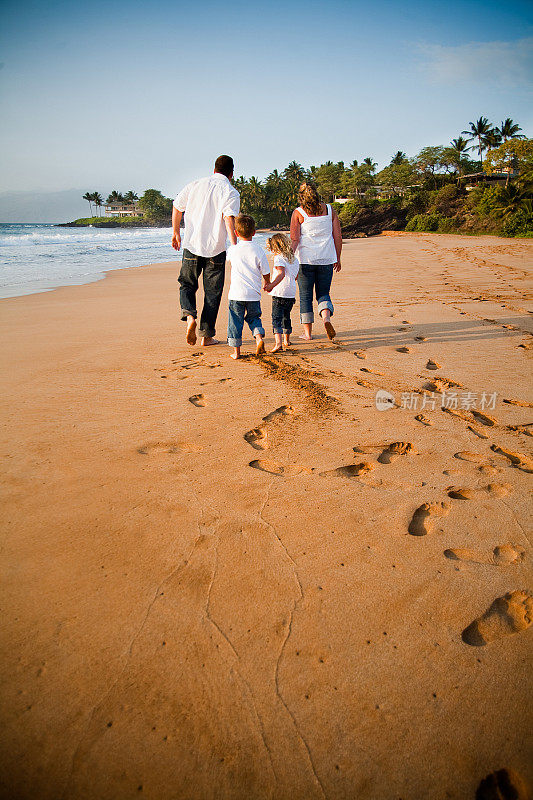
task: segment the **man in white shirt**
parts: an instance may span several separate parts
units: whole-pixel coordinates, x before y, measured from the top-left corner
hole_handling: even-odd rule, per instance
[[[181,246],[180,223],[185,212],[185,223],[182,264],[179,277],[180,289],[181,319],[187,322],[186,342],[191,345],[196,344],[197,311],[196,298],[200,275],[203,271],[204,303],[200,319],[200,333],[202,346],[219,343],[214,339],[216,321],[224,286],[227,235],[232,244],[236,244],[235,219],[240,210],[240,195],[231,183],[234,170],[233,158],[223,154],[216,159],[213,175],[190,183],[178,194],[173,204],[172,224],[173,228],[172,245],[178,251]]]

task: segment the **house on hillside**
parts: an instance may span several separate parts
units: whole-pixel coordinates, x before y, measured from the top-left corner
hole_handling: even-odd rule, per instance
[[[137,203],[114,202],[105,204],[105,215],[109,217],[144,217],[144,211],[140,210]]]
[[[464,181],[465,189],[470,190],[481,184],[485,186],[500,186],[508,184],[508,182],[519,175],[519,171],[511,168],[488,174],[482,171],[461,176],[461,181]]]

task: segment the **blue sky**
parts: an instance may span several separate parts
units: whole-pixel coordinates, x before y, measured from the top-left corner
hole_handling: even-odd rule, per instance
[[[1,190],[57,190],[78,187],[94,190],[159,188],[171,196],[187,181],[210,171],[214,157],[224,151],[235,156],[237,174],[263,176],[295,159],[306,165],[371,156],[383,166],[398,148],[412,155],[423,145],[447,143],[474,119],[484,114],[497,124],[508,115],[520,123],[528,135],[533,135],[533,16],[531,3],[455,0],[445,3],[342,0],[277,2],[145,2],[114,0],[90,2],[3,2],[0,14]]]

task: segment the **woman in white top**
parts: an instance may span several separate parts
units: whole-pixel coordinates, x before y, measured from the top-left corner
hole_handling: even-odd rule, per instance
[[[291,223],[291,243],[300,263],[298,281],[300,300],[300,315],[304,330],[303,338],[309,341],[312,337],[312,325],[314,321],[313,304],[313,289],[316,296],[319,314],[322,319],[329,339],[333,339],[336,334],[330,319],[334,311],[329,292],[334,271],[339,272],[341,267],[342,234],[337,214],[330,206],[322,202],[315,187],[309,183],[303,183],[300,188],[299,195],[300,206],[293,212]]]

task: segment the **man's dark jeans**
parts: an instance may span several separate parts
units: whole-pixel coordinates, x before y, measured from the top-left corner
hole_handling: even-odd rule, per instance
[[[215,325],[224,287],[226,255],[225,251],[210,258],[198,256],[184,248],[179,278],[180,288],[180,302],[182,313],[181,319],[185,321],[189,315],[197,319],[196,296],[198,289],[200,275],[203,271],[204,302],[200,320],[199,333],[201,337],[213,337],[215,333]]]

